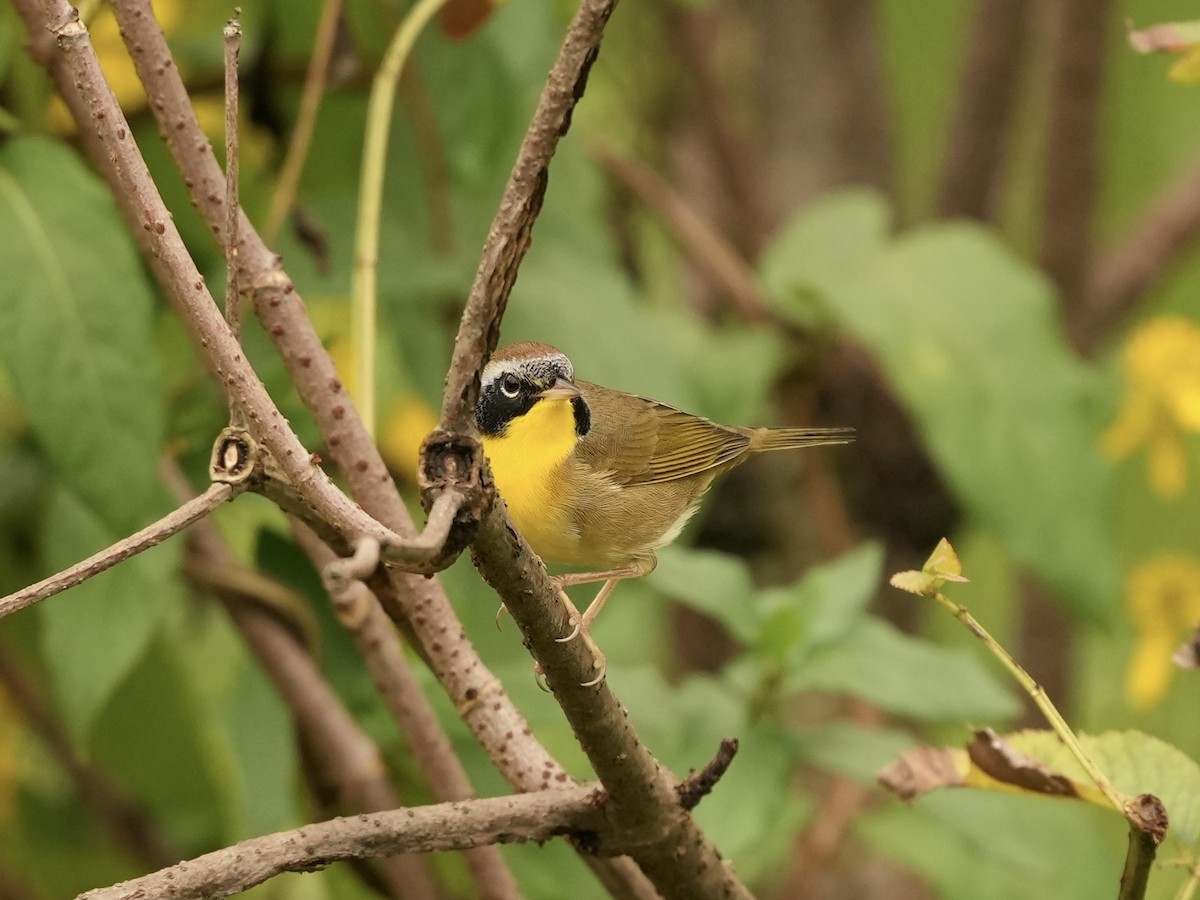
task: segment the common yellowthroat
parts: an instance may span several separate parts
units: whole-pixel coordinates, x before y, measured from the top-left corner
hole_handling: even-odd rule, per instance
[[[598,581],[606,582],[583,616],[573,613],[576,629],[562,641],[587,632],[619,580],[647,575],[656,565],[655,551],[677,537],[716,477],[759,453],[851,441],[851,428],[751,428],[720,425],[661,403],[575,379],[572,363],[561,351],[540,342],[519,342],[497,350],[484,369],[475,418],[495,481],[517,527],[543,561],[589,567],[594,570],[557,576],[559,588]],[[603,678],[603,656],[596,650],[600,675],[591,684]]]

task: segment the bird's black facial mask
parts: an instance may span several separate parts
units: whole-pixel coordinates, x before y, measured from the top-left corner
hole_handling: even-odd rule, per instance
[[[486,374],[475,410],[476,426],[482,434],[497,437],[504,434],[510,422],[529,411],[540,400],[539,394],[559,379],[571,382],[573,374],[568,361],[555,359],[524,360],[518,368],[510,365]],[[591,426],[590,408],[582,397],[576,397],[571,400],[576,434],[581,437],[587,434]]]

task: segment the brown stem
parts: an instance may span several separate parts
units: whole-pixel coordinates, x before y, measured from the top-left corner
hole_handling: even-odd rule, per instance
[[[228,484],[212,484],[203,495],[193,498],[156,522],[84,560],[39,582],[0,599],[0,619],[72,587],[156,545],[207,516],[212,510],[236,496],[238,489]]]
[[[374,596],[361,581],[350,581],[337,590],[326,581],[339,618],[353,637],[393,717],[404,734],[435,799],[440,802],[474,799],[476,793],[432,707],[426,699],[405,657],[399,637]],[[517,885],[496,847],[481,846],[464,852],[464,858],[480,897],[507,900],[521,897]],[[319,570],[327,570],[341,560],[315,534],[298,520],[292,519],[293,532],[300,546]]]
[[[1193,164],[1181,177],[1167,186],[1141,215],[1127,233],[1093,257],[1089,274],[1087,304],[1075,324],[1075,341],[1085,354],[1094,353],[1127,318],[1136,307],[1170,272],[1194,246],[1200,231],[1200,164]]]
[[[225,310],[226,320],[235,339],[240,341],[241,319],[241,299],[238,280],[239,265],[238,261],[239,249],[238,218],[236,213],[239,208],[239,87],[238,68],[241,40],[240,7],[226,25],[223,33],[224,41],[225,97],[226,206],[229,211],[226,224],[227,242],[225,248],[227,278],[226,283]],[[235,424],[242,424],[240,410],[233,410]]]
[[[968,217],[981,220],[990,218],[991,202],[1000,177],[1007,135],[1017,94],[1017,79],[1028,32],[1028,0],[979,0],[967,44],[967,57],[961,74],[956,111],[951,122],[938,190],[938,214],[943,217]]]
[[[179,858],[179,854],[168,845],[144,812],[115,788],[100,771],[78,754],[66,732],[47,705],[31,680],[6,648],[0,643],[0,682],[14,705],[31,728],[41,737],[54,757],[73,780],[84,802],[98,814],[113,839],[141,863],[152,868],[164,866]],[[10,896],[4,893],[0,878],[0,896]]]
[[[520,264],[530,244],[533,225],[541,209],[548,180],[548,167],[559,141],[569,128],[572,111],[583,93],[590,68],[597,55],[601,36],[618,0],[583,0],[573,18],[541,95],[488,234],[457,333],[443,398],[440,427],[451,435],[474,433],[474,408],[478,396],[480,371],[498,341],[500,324]]]
[[[691,262],[725,293],[741,317],[748,322],[764,322],[774,318],[750,267],[738,251],[708,222],[665,179],[635,159],[619,154],[604,140],[596,140],[591,146],[593,156],[610,177],[629,191],[661,219],[665,228]]]
[[[601,824],[595,787],[583,786],[547,792],[390,810],[357,817],[335,819],[245,841],[143,877],[79,895],[78,900],[127,900],[132,897],[170,897],[174,900],[203,900],[228,896],[287,871],[307,872],[319,869],[337,860],[464,849],[502,842],[541,841],[572,830],[590,830]],[[406,890],[395,896],[411,897]]]
[[[1071,324],[1081,316],[1086,300],[1084,280],[1091,253],[1092,227],[1097,192],[1099,155],[1099,124],[1111,0],[1055,0],[1050,6],[1054,17],[1052,45],[1051,118],[1045,166],[1042,230],[1040,260],[1062,294],[1064,319]]]

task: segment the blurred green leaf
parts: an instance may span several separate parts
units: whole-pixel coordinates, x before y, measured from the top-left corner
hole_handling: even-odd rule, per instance
[[[17,138],[0,147],[0,272],[0,354],[28,420],[65,483],[101,517],[123,532],[142,526],[161,505],[156,466],[163,442],[164,412],[155,356],[151,349],[151,296],[133,246],[104,187],[65,146],[38,137]]]
[[[846,329],[871,349],[918,426],[936,463],[971,512],[996,532],[1018,558],[1049,582],[1075,611],[1099,618],[1111,616],[1116,599],[1114,557],[1106,524],[1107,476],[1094,441],[1091,406],[1097,401],[1093,377],[1064,343],[1050,284],[982,228],[965,224],[930,226],[881,245],[884,202],[854,191],[810,208],[783,231],[763,264],[763,278],[780,310],[787,315],[796,287],[815,287]]]
[[[51,688],[68,729],[81,745],[85,743],[96,718],[146,649],[176,597],[175,573],[179,564],[179,544],[164,544],[134,557],[36,606],[42,623],[42,653],[51,677]],[[47,567],[59,571],[122,538],[75,495],[60,487],[49,498],[41,535],[41,555]]]
[[[940,721],[963,719],[995,720],[1014,716],[1021,708],[1014,695],[985,669],[976,656],[965,650],[949,650],[932,643],[905,635],[879,619],[863,618],[839,642],[817,649],[803,666],[788,673],[785,684],[790,691],[817,690],[841,692],[861,697],[891,712],[920,719]]]
[[[716,551],[670,546],[662,549],[658,555],[658,567],[645,579],[648,583],[690,607],[710,616],[743,644],[750,645],[758,634],[757,617],[753,607],[755,590],[746,564],[737,557]]]

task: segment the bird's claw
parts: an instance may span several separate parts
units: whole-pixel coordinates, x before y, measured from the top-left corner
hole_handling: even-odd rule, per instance
[[[566,643],[571,641],[580,635],[583,629],[583,619],[579,616],[572,616],[569,621],[573,626],[572,630],[568,635],[554,640],[559,643]]]
[[[501,630],[501,619],[508,612],[506,604],[501,604],[498,609],[495,615],[495,623],[497,630]]]

